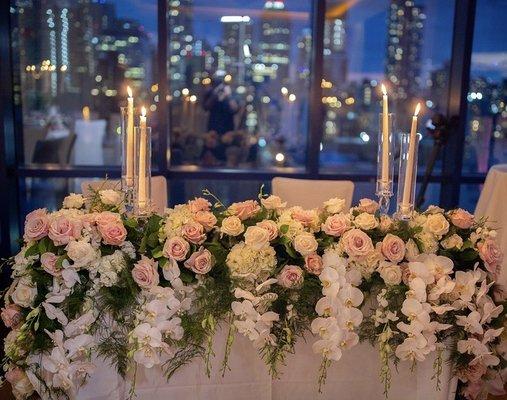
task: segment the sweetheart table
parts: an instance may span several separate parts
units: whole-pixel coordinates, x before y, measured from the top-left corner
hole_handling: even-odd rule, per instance
[[[22,250],[8,261],[13,282],[4,295],[5,305],[0,314],[9,331],[4,344],[4,371],[17,400],[109,400],[178,398],[185,399],[286,400],[318,398],[348,400],[370,398],[451,400],[460,379],[460,392],[469,400],[484,400],[489,393],[502,394],[507,353],[505,296],[497,284],[502,260],[496,229],[462,209],[446,211],[434,206],[393,218],[383,213],[377,202],[366,198],[348,210],[343,199],[333,197],[314,210],[288,206],[280,197],[260,193],[258,199],[225,205],[206,190],[203,196],[166,210],[162,216],[144,208],[142,213],[126,209],[124,194],[113,189],[91,189],[89,196],[70,194],[59,211],[35,210],[26,216]]]

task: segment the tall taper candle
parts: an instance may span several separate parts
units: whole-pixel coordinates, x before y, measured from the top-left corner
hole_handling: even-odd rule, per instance
[[[382,91],[382,129],[382,159],[381,182],[388,182],[389,178],[389,137],[388,102],[388,98],[386,88],[384,84],[381,85]]]
[[[146,161],[147,163],[146,134],[147,119],[146,116],[146,108],[143,106],[141,110],[140,123],[140,129],[139,152],[139,161],[138,178],[139,176],[138,187],[139,192],[138,199],[138,205],[140,209],[145,208],[147,204],[146,181],[146,172],[147,168]]]
[[[408,154],[403,194],[402,200],[402,204],[405,208],[410,205],[410,199],[412,191],[412,183],[414,171],[416,167],[415,162],[415,145],[417,132],[418,114],[420,110],[420,102],[416,106],[411,125]]]
[[[134,108],[134,101],[132,91],[128,85],[127,89],[128,95],[127,102],[128,100],[127,109],[127,151],[126,158],[127,156],[126,167],[126,181],[129,186],[133,185],[134,173]]]

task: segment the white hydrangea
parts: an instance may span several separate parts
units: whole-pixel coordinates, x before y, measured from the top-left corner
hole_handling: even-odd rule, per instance
[[[113,254],[106,256],[102,257],[97,264],[95,272],[99,274],[98,281],[99,285],[102,286],[110,287],[118,282],[118,273],[126,267],[125,256],[123,252],[117,249]]]
[[[193,222],[193,216],[188,206],[189,205],[177,205],[172,209],[166,209],[166,216],[165,221],[162,227],[158,238],[162,241],[168,238],[176,236],[181,236],[181,229],[183,225],[188,223]]]
[[[263,280],[268,277],[277,265],[276,254],[272,246],[267,246],[259,250],[257,250],[248,246],[243,242],[234,245],[227,257],[226,262],[233,278],[245,279],[252,282]]]

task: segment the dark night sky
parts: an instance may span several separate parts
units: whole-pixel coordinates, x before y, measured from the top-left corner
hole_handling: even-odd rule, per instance
[[[347,31],[349,65],[351,74],[372,73],[380,73],[383,69],[386,35],[386,17],[387,1],[371,0],[350,0],[354,4],[348,12],[346,24]],[[449,59],[452,34],[452,27],[454,0],[421,0],[416,3],[422,6],[427,16],[424,34],[423,57],[423,68],[431,70]],[[219,41],[222,33],[219,17],[226,14],[250,14],[244,10],[261,10],[265,0],[194,0],[194,28],[196,39],[206,38],[212,45]],[[507,18],[507,0],[479,0],[474,41],[474,53],[491,52],[507,52],[507,41],[500,38],[505,36],[505,22]],[[111,0],[116,4],[118,16],[139,19],[156,40],[156,0]],[[300,34],[302,29],[309,26],[309,0],[285,0],[286,9],[295,12],[292,28],[294,41]]]

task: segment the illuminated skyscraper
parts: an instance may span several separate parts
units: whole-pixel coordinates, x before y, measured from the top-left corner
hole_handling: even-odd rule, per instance
[[[328,7],[324,29],[324,78],[336,84],[347,82],[347,58],[345,49],[346,29],[346,8],[343,7],[344,1],[340,0]]]
[[[414,0],[391,0],[388,12],[388,32],[387,55],[386,74],[390,88],[389,90],[394,100],[398,100],[402,102],[407,99],[417,97],[421,83],[421,58],[424,22],[426,17],[421,7],[415,5]]]
[[[247,75],[249,75],[251,63],[252,39],[252,22],[250,16],[223,16],[221,20],[223,31],[222,47],[224,51],[224,61],[226,72],[231,73],[238,83],[244,83]]]
[[[193,0],[168,0],[169,55],[170,74],[171,90],[180,89],[188,86],[192,84],[192,64],[189,62],[193,55],[194,40],[193,27]]]
[[[291,40],[290,20],[283,1],[273,1],[269,0],[265,2],[263,11],[261,15],[261,35],[258,60],[254,68],[255,80],[262,81],[267,78],[279,81],[281,84],[289,81],[290,44]]]

